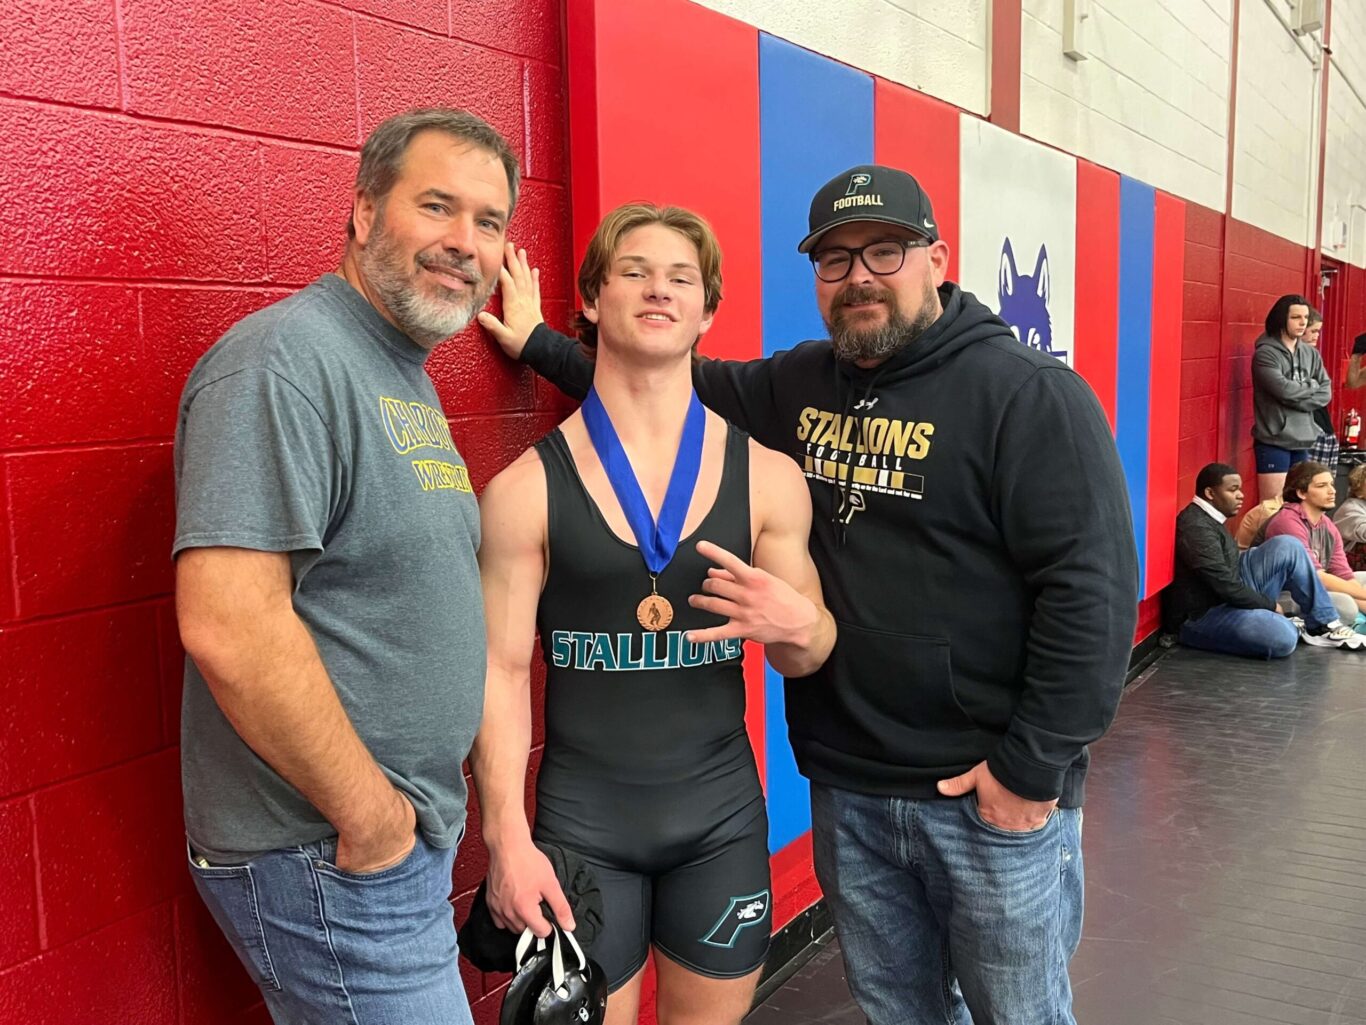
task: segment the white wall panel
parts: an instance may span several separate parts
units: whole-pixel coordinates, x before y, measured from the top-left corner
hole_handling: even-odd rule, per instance
[[[1366,4],[1338,1],[1333,8],[1332,35],[1334,62],[1329,80],[1329,111],[1325,179],[1323,253],[1366,268]]]
[[[1022,27],[1021,128],[1023,133],[1216,210],[1224,206],[1231,9],[1230,0],[1092,0],[1085,30],[1087,60],[1075,61],[1063,55],[1064,0],[1024,0]]]
[[[1313,63],[1263,0],[1243,0],[1240,19],[1232,216],[1303,245],[1313,245],[1312,216],[1317,185],[1318,77]],[[1283,8],[1286,0],[1275,0]],[[1312,54],[1315,44],[1307,42]]]
[[[844,0],[838,3],[808,3],[801,0],[696,0],[702,5],[796,44],[980,114],[986,114],[988,99],[988,0]]]

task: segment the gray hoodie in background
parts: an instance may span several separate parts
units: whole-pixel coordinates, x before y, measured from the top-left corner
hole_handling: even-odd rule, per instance
[[[1256,340],[1252,362],[1254,406],[1253,438],[1257,442],[1290,450],[1307,450],[1321,434],[1313,415],[1315,410],[1328,404],[1331,397],[1331,382],[1316,348],[1303,343],[1297,343],[1292,353],[1280,339],[1264,334]]]
[[[1347,498],[1333,515],[1333,519],[1342,537],[1346,551],[1352,551],[1358,546],[1366,543],[1366,499],[1358,498]]]

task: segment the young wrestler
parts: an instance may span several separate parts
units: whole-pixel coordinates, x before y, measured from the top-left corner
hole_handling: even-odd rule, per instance
[[[669,1025],[738,1023],[749,1007],[771,928],[766,813],[754,759],[744,728],[743,639],[764,643],[769,662],[787,677],[804,677],[821,666],[833,645],[834,630],[807,547],[812,512],[807,486],[793,461],[759,446],[699,403],[692,386],[692,349],[711,323],[720,299],[720,249],[705,222],[686,210],[631,204],[608,214],[591,241],[579,274],[583,343],[597,351],[594,386],[580,410],[491,482],[482,499],[482,567],[488,620],[489,664],[485,717],[472,757],[490,856],[490,910],[502,925],[547,931],[538,906],[544,897],[562,921],[568,910],[545,857],[533,846],[524,811],[524,778],[531,736],[529,669],[537,631],[547,665],[546,742],[537,785],[535,838],[571,849],[590,861],[604,896],[604,930],[591,952],[610,979],[609,1025],[636,1021],[641,972],[651,945],[657,953],[659,1019]]]

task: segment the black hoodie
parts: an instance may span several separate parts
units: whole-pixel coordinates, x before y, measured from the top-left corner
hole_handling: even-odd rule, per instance
[[[828,662],[812,676],[786,682],[786,709],[791,741],[801,772],[814,781],[857,792],[923,798],[936,796],[935,784],[986,760],[995,778],[1020,797],[1081,805],[1089,744],[1106,731],[1118,702],[1135,633],[1138,577],[1127,491],[1114,441],[1102,410],[1085,380],[1057,359],[1026,348],[991,310],[951,283],[940,289],[945,312],[925,334],[876,368],[866,370],[835,359],[829,340],[811,341],[754,362],[700,360],[693,376],[702,402],[770,448],[790,453],[807,474],[815,511],[810,547],[839,636]],[[538,326],[521,358],[572,396],[583,397],[592,381],[592,365],[569,338]]]

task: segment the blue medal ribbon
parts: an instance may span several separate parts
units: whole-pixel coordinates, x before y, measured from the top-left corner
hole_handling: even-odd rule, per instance
[[[590,389],[580,408],[588,433],[618,500],[636,538],[647,568],[653,578],[667,566],[675,553],[700,470],[705,424],[705,411],[696,393],[692,393],[679,446],[657,524],[654,519],[619,437],[595,389]]]

